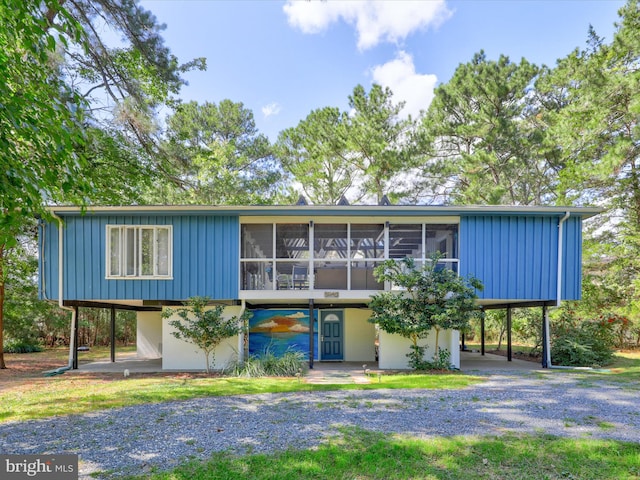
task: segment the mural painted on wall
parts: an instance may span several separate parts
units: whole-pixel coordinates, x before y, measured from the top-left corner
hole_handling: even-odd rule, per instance
[[[289,349],[302,351],[308,359],[309,347],[309,310],[286,309],[280,310],[264,309],[252,310],[253,315],[249,322],[249,354],[254,355],[260,355],[268,350],[276,356],[281,355]],[[314,310],[313,332],[314,342],[314,358],[317,358],[317,314]]]

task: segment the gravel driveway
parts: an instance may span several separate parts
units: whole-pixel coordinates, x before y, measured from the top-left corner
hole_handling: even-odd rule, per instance
[[[536,373],[510,373],[490,376],[487,382],[460,390],[393,390],[310,392],[208,398],[123,408],[82,415],[35,421],[0,424],[0,452],[8,454],[78,453],[80,457],[80,479],[99,472],[109,472],[108,478],[121,474],[142,474],[154,466],[162,469],[170,468],[189,456],[206,458],[211,452],[225,450],[238,453],[270,452],[290,448],[304,449],[320,444],[326,436],[337,435],[337,426],[356,426],[373,431],[402,433],[424,438],[435,436],[519,433],[546,433],[559,436],[604,438],[640,442],[640,386],[593,381],[582,375],[562,372]]]

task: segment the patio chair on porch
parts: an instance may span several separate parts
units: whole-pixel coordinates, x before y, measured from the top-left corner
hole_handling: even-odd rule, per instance
[[[292,282],[292,289],[303,289],[308,288],[308,267],[304,266],[294,265],[292,270],[292,274],[291,278]]]
[[[277,289],[281,290],[284,289],[292,289],[293,287],[292,288],[291,276],[287,274],[281,274],[277,275]]]

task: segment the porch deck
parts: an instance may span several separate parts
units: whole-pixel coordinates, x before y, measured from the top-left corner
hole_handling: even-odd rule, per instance
[[[378,372],[378,363],[370,362],[365,368],[361,362],[316,362],[313,369],[309,370],[307,378],[310,383],[340,383],[339,379],[344,379],[346,383],[367,383],[364,370],[368,369],[372,372]],[[537,363],[516,359],[510,362],[504,357],[487,353],[483,356],[474,352],[460,352],[461,358],[461,371],[471,374],[501,371],[529,371],[541,369],[541,365]],[[144,359],[136,358],[134,353],[130,355],[122,355],[113,362],[107,360],[79,364],[79,371],[88,372],[121,373],[126,369],[131,373],[149,373],[168,372],[168,370],[162,370],[162,358]]]

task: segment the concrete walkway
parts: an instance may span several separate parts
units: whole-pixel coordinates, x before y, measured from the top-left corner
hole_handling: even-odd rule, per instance
[[[309,369],[305,377],[306,383],[317,384],[364,384],[371,383],[372,379],[377,378],[378,368],[377,362],[369,364],[354,362],[314,362],[314,369]]]
[[[354,362],[314,362],[314,368],[309,370],[305,377],[305,382],[317,384],[328,384],[369,383],[372,378],[377,378],[377,362],[363,368],[364,363]],[[162,358],[146,359],[137,358],[133,355],[125,355],[113,362],[106,360],[80,364],[78,371],[83,372],[122,373],[127,369],[130,374],[137,373],[171,372],[162,369]]]
[[[478,352],[460,351],[461,365],[461,371],[471,374],[478,373],[482,373],[500,371],[525,371],[542,370],[541,363],[527,361],[514,358],[509,362],[506,357],[498,355],[487,353],[483,356]]]
[[[364,363],[358,362],[314,362],[314,368],[309,370],[304,378],[307,383],[320,384],[364,384],[376,381],[379,370],[377,362]],[[461,352],[461,371],[470,374],[494,373],[499,372],[530,371],[542,369],[540,364],[514,358],[510,363],[505,357],[487,353],[483,356],[475,352]],[[80,364],[79,372],[123,373],[127,369],[130,374],[137,373],[153,373],[162,372],[162,358],[147,359],[135,357],[135,353],[120,355],[114,363],[107,360]]]
[[[130,355],[123,355],[116,358],[116,363],[109,360],[97,361],[86,363],[80,363],[77,371],[84,372],[123,373],[127,370],[131,373],[153,373],[162,372],[162,358],[136,358],[135,353]]]

